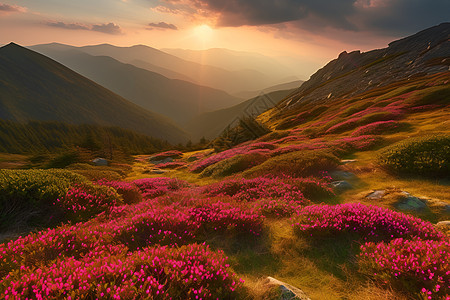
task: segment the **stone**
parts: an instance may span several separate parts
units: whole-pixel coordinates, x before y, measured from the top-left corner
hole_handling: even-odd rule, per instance
[[[341,160],[341,163],[344,164],[352,163],[358,161],[355,159],[347,159],[345,160]]]
[[[269,276],[269,277],[266,278],[269,280],[269,284],[276,285],[280,286],[280,289],[282,293],[280,299],[287,300],[295,299],[306,300],[311,300],[302,290],[298,288]]]
[[[413,196],[407,192],[401,192],[404,196],[404,198],[397,203],[396,207],[401,210],[414,211],[422,211],[426,209],[427,207],[425,201],[419,198]]]
[[[346,181],[342,180],[340,181],[335,181],[331,183],[332,187],[336,190],[341,192],[345,190],[352,189],[352,185]]]
[[[93,160],[91,161],[95,164],[93,165],[100,166],[107,166],[108,164],[107,160],[103,158],[96,158]]]
[[[376,190],[372,192],[366,196],[367,199],[372,200],[380,200],[386,193],[386,191],[384,190]]]

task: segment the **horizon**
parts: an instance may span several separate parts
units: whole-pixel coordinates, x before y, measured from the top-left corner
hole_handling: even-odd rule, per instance
[[[168,49],[207,50],[216,48],[242,52],[256,53],[273,58],[285,58],[285,64],[291,64],[294,69],[303,69],[296,74],[301,79],[306,79],[322,66],[342,52],[358,50],[363,52],[386,47],[391,42],[448,20],[445,12],[450,10],[450,3],[442,0],[429,1],[421,0],[411,4],[404,0],[395,1],[373,0],[349,0],[339,4],[326,0],[319,4],[309,1],[267,1],[263,2],[235,0],[226,4],[213,1],[175,0],[129,0],[99,1],[94,4],[84,0],[76,3],[56,3],[50,0],[44,0],[37,4],[30,0],[5,0],[0,2],[0,44],[5,45],[12,41],[23,46],[56,43],[78,46],[109,44],[120,47],[143,45],[161,50]]]

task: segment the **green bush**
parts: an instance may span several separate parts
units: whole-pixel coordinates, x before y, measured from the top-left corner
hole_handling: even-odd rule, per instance
[[[267,160],[268,156],[264,154],[260,153],[253,153],[247,154],[237,155],[227,159],[221,161],[206,168],[200,175],[202,177],[212,176],[213,177],[223,177],[231,175],[243,171],[260,164]]]
[[[280,176],[286,175],[296,177],[305,177],[319,174],[323,171],[332,169],[338,166],[339,160],[335,155],[323,150],[316,150],[310,151],[297,151],[281,155],[271,158],[263,163],[245,171],[242,175],[248,178],[267,175]]]
[[[59,198],[64,197],[67,191],[72,185],[88,183],[86,178],[78,174],[64,170],[54,170],[0,170],[0,231],[9,227],[15,227],[15,222],[21,222],[25,227],[30,223],[44,223],[49,220],[39,220],[40,213],[51,208],[53,203]],[[51,217],[51,213],[46,215]]]
[[[442,136],[430,136],[418,138],[410,138],[388,147],[379,157],[379,162],[388,169],[400,174],[418,175],[422,175],[430,177],[443,176],[450,176],[450,135],[444,135]]]

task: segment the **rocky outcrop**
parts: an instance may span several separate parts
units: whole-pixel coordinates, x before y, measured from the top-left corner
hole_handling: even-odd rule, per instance
[[[404,80],[419,75],[433,74],[450,70],[450,23],[443,23],[413,35],[390,43],[388,47],[363,53],[359,51],[347,52],[342,52],[337,59],[332,61],[312,75],[310,79],[299,87],[297,91],[281,102],[273,111],[272,117],[276,118],[277,115],[298,107],[305,103],[311,102],[326,103],[338,97],[351,97],[373,88],[384,86],[397,81]]]

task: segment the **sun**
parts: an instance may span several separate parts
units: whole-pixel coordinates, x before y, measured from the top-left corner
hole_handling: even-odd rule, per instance
[[[194,31],[198,38],[202,39],[203,40],[207,40],[211,38],[213,34],[214,30],[208,25],[207,24],[203,24],[194,28]]]

